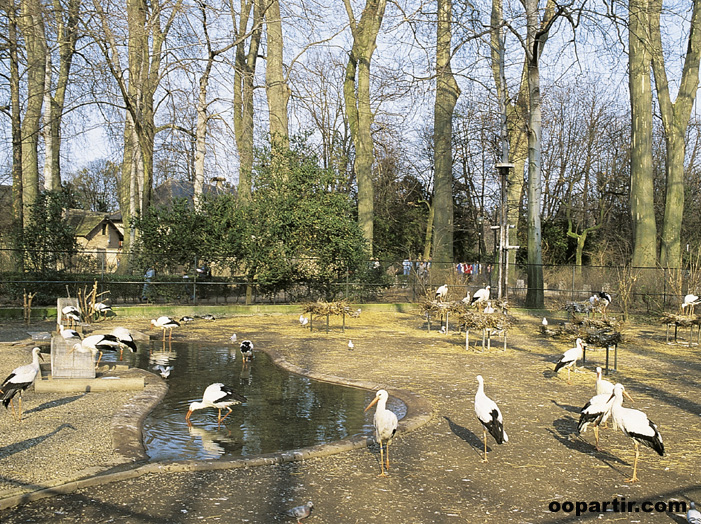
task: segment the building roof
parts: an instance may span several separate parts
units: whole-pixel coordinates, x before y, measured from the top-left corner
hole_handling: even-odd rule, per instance
[[[76,209],[68,209],[66,212],[66,219],[69,224],[75,231],[75,235],[79,237],[86,237],[94,230],[105,222],[112,225],[122,235],[121,231],[113,221],[110,214]]]
[[[170,179],[153,189],[152,205],[159,206],[168,205],[176,199],[185,199],[189,202],[193,202],[194,188],[194,183],[189,181]],[[212,178],[217,182],[216,185],[212,184],[204,184],[202,192],[206,195],[215,195],[220,194],[235,193],[234,187],[228,187],[222,184],[223,178]]]

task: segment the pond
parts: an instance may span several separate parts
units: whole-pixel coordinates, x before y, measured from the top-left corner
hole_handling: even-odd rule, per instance
[[[289,450],[331,442],[353,436],[373,434],[372,419],[374,408],[364,413],[365,407],[373,400],[375,392],[316,381],[284,370],[275,365],[265,352],[254,350],[254,360],[244,365],[237,344],[172,343],[171,350],[164,350],[159,340],[149,346],[142,344],[133,358],[133,365],[153,372],[157,364],[174,366],[168,379],[169,393],[144,421],[144,444],[151,460],[214,459],[224,457],[242,457]],[[190,403],[201,400],[204,389],[213,382],[222,382],[247,398],[246,404],[231,406],[233,410],[219,428],[215,408],[194,411],[189,427],[184,418]],[[391,396],[388,405],[401,419],[406,413],[406,405]]]

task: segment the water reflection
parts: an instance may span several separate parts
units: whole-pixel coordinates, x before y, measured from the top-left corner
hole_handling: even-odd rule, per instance
[[[231,344],[189,344],[173,342],[171,351],[159,352],[161,344],[158,340],[151,350],[143,348],[135,355],[134,365],[151,371],[155,364],[174,366],[168,381],[169,393],[144,422],[144,441],[149,457],[154,460],[210,459],[225,456],[247,456],[289,450],[333,441],[360,434],[373,435],[372,410],[367,413],[362,412],[374,397],[374,393],[312,380],[286,371],[274,365],[266,353],[254,350],[254,360],[247,363],[231,357]],[[248,398],[247,403],[233,407],[233,411],[218,429],[216,409],[196,411],[191,420],[193,426],[189,429],[184,419],[190,402],[201,400],[205,388],[213,382],[221,382]],[[398,399],[390,398],[389,407],[402,418],[407,408]]]

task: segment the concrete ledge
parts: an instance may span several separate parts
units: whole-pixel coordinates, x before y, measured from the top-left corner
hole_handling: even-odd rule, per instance
[[[92,379],[65,379],[41,380],[35,382],[35,391],[42,393],[92,392],[140,390],[144,389],[144,377],[113,377],[111,376]]]

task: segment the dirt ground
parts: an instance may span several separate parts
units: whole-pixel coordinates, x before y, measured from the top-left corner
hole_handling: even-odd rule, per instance
[[[345,334],[336,318],[331,320],[331,333],[301,328],[295,315],[238,316],[184,325],[173,336],[179,339],[227,340],[232,333],[253,340],[257,348],[274,348],[290,362],[321,373],[384,384],[389,388],[408,389],[426,398],[435,407],[431,422],[409,433],[398,433],[391,447],[392,465],[389,478],[379,477],[379,450],[373,447],[293,463],[218,471],[155,474],[80,490],[0,512],[0,522],[8,524],[24,522],[101,522],[158,523],[233,522],[268,523],[289,521],[283,510],[312,500],[315,506],[308,523],[353,523],[564,522],[600,519],[610,522],[686,522],[681,512],[645,512],[673,501],[701,501],[701,419],[699,346],[666,344],[665,328],[654,319],[627,324],[619,354],[619,370],[607,378],[624,384],[636,402],[627,406],[642,410],[659,426],[667,452],[662,458],[648,448],[641,448],[637,484],[626,483],[632,472],[634,448],[630,439],[611,429],[601,431],[601,452],[594,451],[592,430],[579,437],[576,432],[580,409],[594,393],[595,367],[605,362],[605,351],[589,349],[585,366],[566,383],[566,372],[553,373],[554,361],[573,343],[544,337],[538,332],[542,316],[517,311],[518,325],[509,332],[507,351],[502,351],[500,338],[489,351],[465,350],[464,334],[429,332],[419,313],[362,313],[360,318],[348,320]],[[482,462],[482,428],[472,409],[478,374],[484,376],[486,394],[499,404],[510,441],[500,447],[489,437],[489,462]],[[133,320],[128,327],[146,329],[148,320]],[[577,501],[596,511],[575,514]],[[630,512],[613,511],[615,498],[618,510],[622,501]],[[356,349],[348,350],[348,340],[352,339]]]

